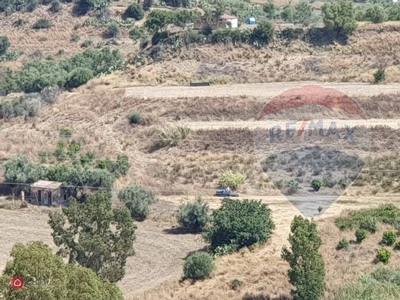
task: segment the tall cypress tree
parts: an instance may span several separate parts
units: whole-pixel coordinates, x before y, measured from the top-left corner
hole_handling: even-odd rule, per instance
[[[324,278],[325,280],[325,265],[322,257],[319,251],[322,241],[317,232],[316,224],[300,216],[296,216],[292,222],[291,227],[291,233],[289,237],[289,241],[291,245],[291,251],[284,247],[282,254],[282,258],[286,260],[290,265],[290,269],[288,272],[290,282],[296,289],[292,291],[293,300],[317,300],[321,298],[325,287]]]

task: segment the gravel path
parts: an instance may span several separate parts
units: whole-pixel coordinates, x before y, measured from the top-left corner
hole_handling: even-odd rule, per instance
[[[368,96],[378,95],[382,93],[387,94],[400,93],[400,83],[394,83],[382,85],[375,85],[367,83],[328,83],[306,82],[278,82],[276,83],[261,83],[226,85],[217,85],[205,87],[173,86],[160,86],[136,87],[126,88],[125,96],[141,97],[145,98],[160,98],[215,97],[220,97],[239,96],[243,95],[257,97],[273,97],[289,89],[301,87],[305,85],[314,84],[324,87],[338,90],[349,96],[361,95]]]

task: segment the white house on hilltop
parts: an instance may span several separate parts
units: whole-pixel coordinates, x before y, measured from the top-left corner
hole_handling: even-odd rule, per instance
[[[230,15],[222,15],[220,18],[220,20],[227,22],[225,23],[230,22],[231,26],[231,28],[237,28],[238,26],[238,18],[236,16]],[[228,29],[228,24],[227,27]]]

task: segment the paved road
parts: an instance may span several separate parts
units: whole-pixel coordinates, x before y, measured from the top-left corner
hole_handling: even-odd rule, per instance
[[[174,86],[162,86],[134,87],[126,88],[125,96],[130,96],[148,98],[171,98],[210,97],[232,97],[245,95],[255,97],[273,97],[289,89],[301,87],[305,85],[314,84],[328,88],[332,88],[340,91],[350,96],[361,95],[369,96],[378,95],[382,93],[387,94],[400,93],[400,83],[394,83],[382,85],[375,85],[367,83],[328,83],[306,82],[279,82],[277,83],[257,83],[245,84],[223,85],[219,85],[204,87]]]

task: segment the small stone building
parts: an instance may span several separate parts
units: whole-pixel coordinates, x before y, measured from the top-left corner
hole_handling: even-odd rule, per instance
[[[66,201],[66,196],[62,187],[62,183],[60,182],[49,181],[39,180],[31,185],[31,201],[39,205],[46,205],[50,206],[55,205],[60,205]]]

